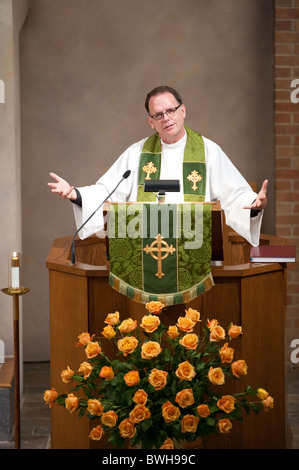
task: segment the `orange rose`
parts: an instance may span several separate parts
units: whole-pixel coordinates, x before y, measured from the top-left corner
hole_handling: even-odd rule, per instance
[[[145,315],[142,319],[140,326],[148,333],[152,333],[158,328],[160,324],[160,320],[157,316],[149,314],[150,315]]]
[[[139,372],[134,370],[130,371],[124,375],[124,380],[126,384],[126,385],[130,386],[134,386],[135,385],[140,381]]]
[[[220,385],[224,384],[225,380],[225,377],[223,372],[221,368],[220,367],[216,368],[210,367],[208,375],[208,377],[211,383],[215,385]]]
[[[75,411],[78,408],[79,404],[79,400],[75,395],[71,393],[72,394],[68,394],[66,399],[65,400],[65,408],[71,413]]]
[[[185,310],[186,316],[187,317],[191,318],[192,321],[197,322],[201,321],[200,318],[200,312],[197,311],[197,310],[190,308],[187,310]]]
[[[175,400],[179,405],[182,408],[184,408],[193,404],[194,404],[194,400],[193,391],[190,387],[190,389],[184,389],[177,393]]]
[[[93,368],[90,363],[89,363],[85,361],[80,365],[78,372],[83,372],[84,376],[84,380],[85,379],[89,377],[91,373]]]
[[[88,358],[90,359],[95,357],[102,352],[102,350],[98,343],[99,342],[89,342],[86,347],[85,350],[87,357]]]
[[[197,410],[198,415],[203,418],[204,418],[208,417],[211,413],[209,408],[208,405],[204,404],[200,404],[202,405],[198,405],[196,410]]]
[[[114,372],[112,367],[108,366],[103,366],[100,371],[99,375],[101,378],[105,378],[107,380],[112,380],[114,377]]]
[[[126,334],[130,333],[136,329],[137,325],[137,320],[133,320],[130,318],[123,320],[122,322],[119,326],[118,328],[120,332]]]
[[[95,335],[90,336],[90,334],[88,333],[83,333],[79,335],[78,334],[79,342],[78,341],[77,346],[87,345],[92,339]]]
[[[198,337],[196,334],[188,333],[179,340],[179,343],[187,349],[190,349],[195,350],[198,344]]]
[[[109,325],[105,326],[101,333],[105,338],[110,339],[114,338],[116,334],[115,330],[113,329],[112,325],[108,324]]]
[[[274,407],[274,399],[269,395],[268,394],[267,398],[266,398],[262,401],[264,408],[264,409],[267,413],[269,410],[269,409],[273,409]]]
[[[217,425],[220,433],[229,433],[232,428],[232,424],[230,420],[228,419],[222,419],[218,421]]]
[[[147,419],[151,416],[151,414],[149,410],[145,405],[141,404],[137,405],[136,405],[130,413],[129,415],[129,419],[134,423],[136,424],[141,422]]]
[[[162,310],[165,306],[165,304],[164,304],[159,301],[153,301],[146,303],[145,307],[148,311],[150,313],[156,314],[160,314]]]
[[[231,413],[235,408],[235,401],[236,401],[234,397],[230,395],[225,395],[220,399],[219,399],[217,403],[217,407],[222,410],[226,413]]]
[[[66,369],[61,372],[61,376],[62,382],[67,383],[71,383],[73,379],[74,371],[69,368],[71,367],[67,366],[67,369]]]
[[[228,335],[232,338],[236,338],[237,337],[241,334],[242,334],[242,328],[243,327],[232,324],[229,329],[228,331]]]
[[[176,373],[176,376],[181,380],[185,380],[190,381],[194,378],[196,374],[193,365],[191,365],[189,361],[185,361],[181,363],[180,363],[175,373]]]
[[[55,400],[57,399],[58,395],[57,391],[53,388],[50,390],[46,390],[44,393],[44,400],[49,406],[51,408]]]
[[[101,425],[98,425],[98,426],[94,428],[90,431],[89,438],[91,438],[93,440],[100,440],[102,437],[104,433],[103,429]]]
[[[110,410],[102,414],[101,419],[102,424],[110,428],[114,427],[115,426],[118,419],[118,417],[116,413],[114,411]]]
[[[162,405],[162,415],[166,423],[168,423],[174,421],[178,419],[181,413],[180,414],[180,409],[172,404],[170,401],[168,401]]]
[[[177,321],[177,325],[180,330],[185,332],[189,333],[193,331],[193,327],[195,326],[195,322],[189,317],[185,316],[186,317],[179,317]]]
[[[184,416],[181,421],[181,432],[184,433],[189,432],[193,433],[196,432],[198,426],[199,420],[199,418],[193,415],[188,414]]]
[[[87,411],[88,411],[90,415],[101,416],[101,415],[103,412],[103,406],[101,402],[99,400],[95,399],[89,399],[87,402]]]
[[[119,350],[122,352],[124,356],[126,356],[131,353],[135,351],[135,350],[138,346],[138,339],[132,336],[127,336],[117,341],[119,342],[117,344]]]
[[[225,339],[225,331],[220,325],[216,325],[210,328],[210,340],[211,342],[215,341],[219,341]]]
[[[113,326],[117,324],[119,321],[119,312],[117,311],[113,313],[109,313],[104,321],[104,323],[107,323]]]
[[[243,360],[239,360],[232,363],[231,368],[233,375],[234,375],[238,378],[240,378],[242,376],[247,374],[248,367],[245,361]]]
[[[166,386],[167,380],[168,372],[167,372],[154,368],[151,372],[148,379],[149,383],[156,389],[154,390],[161,390]]]
[[[159,343],[154,341],[149,341],[145,343],[142,346],[141,351],[142,349],[141,355],[142,359],[151,359],[158,356],[161,352],[162,350]]]
[[[221,363],[230,363],[232,362],[234,353],[234,349],[229,347],[228,348],[229,343],[225,343],[223,347],[220,350]]]
[[[174,326],[169,326],[167,333],[169,337],[169,338],[174,339],[179,336],[179,332],[177,327],[176,325]]]
[[[160,448],[161,449],[174,449],[174,445],[172,440],[169,438],[167,438],[164,442]]]
[[[142,389],[140,389],[134,394],[133,399],[133,401],[137,404],[145,404],[147,401],[147,397],[148,397],[147,393]]]
[[[214,319],[210,320],[208,318],[207,323],[207,327],[210,329],[215,326],[219,324],[218,320]]]
[[[135,434],[137,430],[134,424],[129,418],[125,419],[120,423],[118,427],[120,434],[123,438],[132,438]]]

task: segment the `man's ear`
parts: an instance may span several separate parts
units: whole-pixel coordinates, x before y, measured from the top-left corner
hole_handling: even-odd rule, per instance
[[[147,115],[147,120],[152,129],[155,130],[152,120],[149,115],[148,117]]]

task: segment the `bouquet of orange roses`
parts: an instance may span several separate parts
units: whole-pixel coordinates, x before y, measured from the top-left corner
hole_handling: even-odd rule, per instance
[[[105,435],[115,448],[123,448],[129,441],[131,447],[171,449],[183,440],[191,442],[214,433],[228,433],[232,427],[234,420],[242,420],[242,410],[257,412],[273,408],[273,398],[264,390],[260,388],[256,390],[249,385],[244,392],[227,395],[217,394],[215,390],[229,379],[238,379],[247,374],[247,365],[244,359],[234,360],[234,350],[230,344],[232,340],[242,334],[242,327],[230,324],[226,332],[216,319],[208,320],[201,336],[194,333],[195,324],[200,322],[200,313],[190,308],[185,311],[185,315],[177,319],[177,324],[167,327],[161,323],[159,315],[165,306],[159,302],[148,302],[146,306],[147,312],[138,326],[137,321],[130,318],[120,321],[118,312],[108,314],[101,336],[116,342],[118,352],[114,358],[108,358],[103,352],[100,337],[97,342],[89,333],[83,333],[78,336],[80,345],[85,348],[86,360],[81,364],[77,375],[69,366],[60,374],[65,383],[78,382],[67,394],[58,394],[55,389],[45,391],[44,399],[51,407],[54,402],[63,406],[71,413],[78,411],[79,417],[86,416],[95,422],[89,436],[92,440],[100,440]],[[75,393],[82,390],[86,398],[78,398]]]

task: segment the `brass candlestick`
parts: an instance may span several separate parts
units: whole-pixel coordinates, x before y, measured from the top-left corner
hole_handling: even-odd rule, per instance
[[[19,360],[19,297],[27,293],[31,289],[21,287],[17,289],[7,288],[1,289],[2,292],[13,297],[13,309],[14,331],[14,412],[15,434],[15,448],[20,450],[20,383]]]

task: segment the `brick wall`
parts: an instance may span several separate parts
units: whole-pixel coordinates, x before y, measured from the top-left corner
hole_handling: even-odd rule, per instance
[[[275,44],[274,52],[275,56],[275,151],[276,173],[276,235],[289,238],[291,244],[297,245],[297,260],[299,256],[299,0],[275,0],[275,34],[274,38]],[[287,330],[287,339],[298,338],[299,326],[299,261],[294,264],[289,264],[288,275],[288,287]]]

